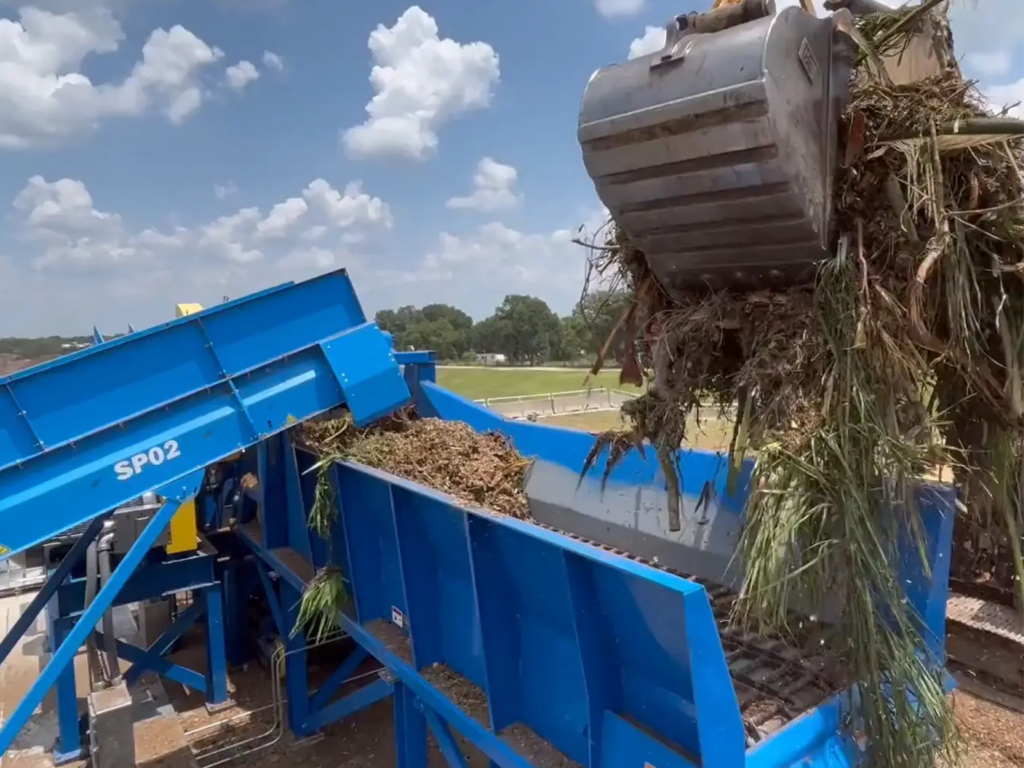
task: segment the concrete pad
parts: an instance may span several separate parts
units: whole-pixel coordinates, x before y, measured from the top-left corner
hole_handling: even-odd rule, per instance
[[[194,762],[183,730],[160,679],[154,675],[145,675],[131,690],[136,719],[135,726],[137,765],[163,768],[194,768]],[[45,617],[42,613],[15,647],[8,658],[0,667],[0,724],[18,706],[50,659]],[[59,731],[54,694],[51,690],[7,753],[0,757],[0,768],[54,768],[53,751]],[[0,597],[0,637],[9,631],[35,593]],[[115,634],[129,642],[137,641],[137,626],[127,607],[114,610]],[[82,649],[74,660],[80,712],[84,713],[85,693],[90,689],[86,655]],[[66,768],[82,768],[87,762],[83,760],[65,764]],[[122,660],[121,667],[124,672],[130,665]]]

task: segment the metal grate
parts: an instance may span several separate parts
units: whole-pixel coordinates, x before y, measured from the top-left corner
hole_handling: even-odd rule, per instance
[[[716,621],[745,726],[748,746],[752,746],[805,712],[823,703],[843,687],[838,661],[828,650],[827,629],[807,621],[807,636],[803,645],[815,649],[810,653],[800,650],[778,638],[770,638],[744,632],[730,625],[729,619],[738,595],[729,589],[669,568],[622,550],[534,521],[535,525],[574,540],[700,584],[707,592]]]

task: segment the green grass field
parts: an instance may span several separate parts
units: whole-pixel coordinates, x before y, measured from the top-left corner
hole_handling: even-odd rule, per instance
[[[713,451],[727,451],[733,427],[731,422],[715,419],[703,418],[700,429],[694,421],[688,425],[688,440],[684,443],[687,447]],[[543,419],[538,423],[572,428],[592,432],[599,432],[622,428],[623,423],[617,411],[601,411],[589,413],[566,414]]]
[[[585,384],[587,371],[580,369],[551,370],[510,369],[474,367],[438,368],[438,384],[464,397],[472,399],[543,394],[604,387],[629,391],[634,388],[618,385],[618,371],[603,372]]]
[[[587,372],[581,369],[549,370],[467,367],[438,368],[438,384],[469,399],[532,395],[579,390],[589,387],[603,387],[628,391],[639,391],[632,387],[618,385],[618,370],[601,373],[585,385]],[[597,432],[621,428],[623,423],[617,411],[601,411],[589,413],[567,414],[543,419],[541,423]],[[688,445],[708,450],[725,450],[728,446],[732,431],[731,422],[705,418],[700,430],[695,423],[690,425]]]

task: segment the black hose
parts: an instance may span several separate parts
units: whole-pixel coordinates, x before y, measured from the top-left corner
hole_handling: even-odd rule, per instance
[[[109,675],[107,682],[111,684],[118,684],[121,678],[119,669],[119,662],[116,650],[116,639],[114,631],[113,609],[109,608],[103,615],[103,623],[104,645],[107,661],[107,671]],[[108,544],[99,553],[100,580],[101,588],[107,584],[111,575],[111,552]]]
[[[98,544],[95,537],[86,550],[86,575],[84,601],[84,606],[83,610],[87,610],[94,600],[97,593],[98,565]],[[95,637],[94,632],[90,630],[86,642],[88,659],[92,659],[95,651]]]

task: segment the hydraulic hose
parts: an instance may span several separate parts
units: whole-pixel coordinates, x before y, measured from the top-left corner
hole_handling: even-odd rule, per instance
[[[118,684],[121,678],[118,658],[116,650],[116,639],[114,630],[113,609],[109,607],[102,619],[106,660],[107,682],[112,685]],[[99,550],[99,571],[101,588],[107,584],[112,573],[111,564],[111,549],[113,541],[112,533],[101,540]]]
[[[84,601],[84,610],[88,608],[95,599],[97,592],[98,568],[98,540],[94,538],[87,548],[86,555],[86,575]],[[93,659],[96,646],[94,632],[90,632],[86,642],[88,659]]]

